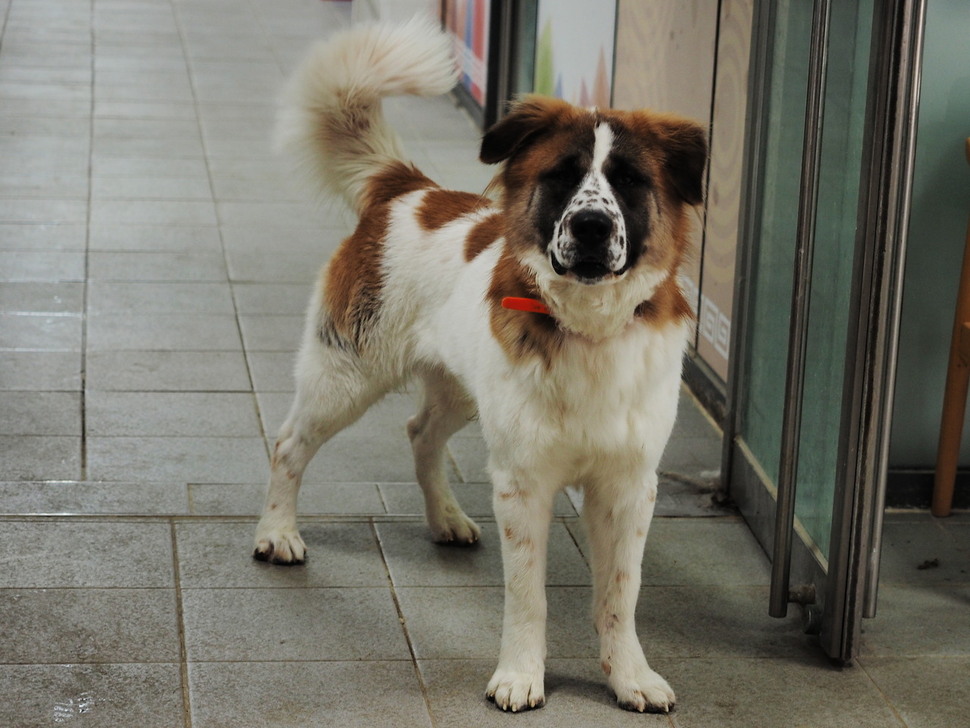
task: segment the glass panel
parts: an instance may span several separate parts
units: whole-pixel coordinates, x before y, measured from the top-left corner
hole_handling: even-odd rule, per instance
[[[816,222],[812,287],[810,294],[809,326],[797,475],[796,516],[824,557],[828,555],[836,479],[852,269],[856,234],[870,44],[872,0],[840,1],[832,3]]]
[[[754,255],[747,342],[743,369],[747,374],[741,399],[744,408],[740,425],[740,435],[771,483],[777,482],[786,376],[792,285],[808,68],[813,9],[813,0],[783,0],[775,6],[773,50],[766,128],[761,221]]]

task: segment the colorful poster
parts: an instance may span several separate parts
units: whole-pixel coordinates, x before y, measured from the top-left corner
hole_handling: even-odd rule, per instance
[[[599,0],[540,0],[538,11],[536,56],[534,89],[536,93],[555,96],[581,106],[610,108],[614,55],[614,37],[616,17],[616,3]]]
[[[487,76],[490,6],[491,0],[445,0],[444,13],[444,23],[452,37],[461,75],[460,82],[478,104],[484,108]]]

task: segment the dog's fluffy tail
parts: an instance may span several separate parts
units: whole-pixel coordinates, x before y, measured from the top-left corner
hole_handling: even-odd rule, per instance
[[[292,155],[324,193],[340,195],[359,213],[367,179],[393,161],[407,161],[398,136],[386,122],[381,109],[381,97],[405,94],[432,96],[447,92],[455,85],[457,75],[449,38],[428,19],[417,17],[404,24],[366,24],[353,27],[315,46],[297,69],[284,91],[276,132],[278,147]]]

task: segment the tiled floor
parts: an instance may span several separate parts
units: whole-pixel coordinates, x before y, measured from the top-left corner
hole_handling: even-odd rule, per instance
[[[548,706],[514,719],[495,710],[481,697],[497,653],[503,588],[481,440],[473,426],[451,442],[453,480],[465,508],[486,525],[480,548],[451,550],[430,544],[402,428],[413,407],[409,393],[395,394],[329,445],[309,470],[301,508],[311,559],[305,567],[275,568],[250,560],[251,538],[267,468],[267,446],[289,403],[291,361],[310,281],[351,223],[340,210],[311,205],[268,146],[275,93],[308,41],[349,23],[351,3],[310,0],[0,0],[0,547],[0,725],[22,728],[60,724],[127,728],[305,726],[771,726],[969,726],[964,708],[970,698],[969,576],[970,522],[964,515],[942,525],[917,514],[891,517],[880,617],[868,626],[865,655],[853,669],[834,670],[821,659],[795,618],[778,621],[766,617],[767,561],[737,516],[712,506],[710,485],[718,460],[718,434],[688,395],[663,468],[668,471],[644,569],[639,626],[651,660],[676,688],[681,702],[671,716],[635,716],[615,709],[599,672],[589,615],[590,575],[574,505],[565,494],[558,500],[551,541]],[[477,131],[447,99],[388,104],[419,165],[447,184],[481,191],[490,175],[474,161]]]

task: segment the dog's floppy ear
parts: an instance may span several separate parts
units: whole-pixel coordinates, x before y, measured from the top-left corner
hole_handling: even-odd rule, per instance
[[[557,99],[538,96],[526,96],[512,106],[508,114],[490,128],[483,137],[479,159],[486,164],[493,164],[506,160],[549,127],[555,118],[570,106],[566,103]]]
[[[662,147],[665,154],[664,165],[670,181],[675,191],[687,204],[696,205],[703,201],[704,193],[704,173],[708,156],[707,133],[706,129],[696,122],[672,116],[664,116],[659,119],[658,128]]]

